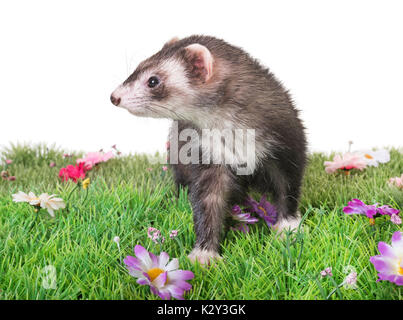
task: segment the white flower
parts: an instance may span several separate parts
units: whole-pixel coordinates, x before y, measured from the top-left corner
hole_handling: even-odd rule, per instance
[[[379,149],[381,150],[374,151],[370,150],[366,150],[361,152],[366,161],[368,166],[373,166],[378,167],[379,163],[386,163],[390,161],[390,153],[388,150],[384,149]]]
[[[134,249],[136,257],[131,256],[127,256],[124,262],[129,270],[129,274],[134,277],[138,278],[137,283],[141,285],[149,285],[152,293],[157,295],[162,299],[170,299],[171,296],[177,299],[183,299],[183,295],[185,291],[188,291],[193,287],[185,281],[195,278],[193,272],[185,270],[179,270],[179,264],[178,259],[172,259],[169,263],[169,255],[165,252],[161,252],[159,256],[157,256],[150,252],[140,245],[136,245]]]
[[[49,195],[46,193],[41,194],[38,198],[33,192],[29,192],[29,194],[20,191],[16,194],[12,195],[14,202],[24,202],[28,203],[33,206],[39,207],[46,209],[51,216],[54,217],[54,210],[57,210],[61,208],[65,208],[65,204],[62,198],[55,198],[55,195]]]
[[[26,202],[32,205],[38,205],[39,203],[39,199],[33,192],[29,192],[29,194],[27,194],[21,191],[20,191],[16,194],[14,194],[12,195],[14,203],[15,202]]]
[[[46,193],[39,195],[40,204],[41,208],[46,208],[49,214],[53,217],[54,217],[54,210],[57,210],[61,208],[65,208],[65,204],[62,198],[55,198],[55,195],[49,195]]]
[[[113,239],[113,240],[115,243],[119,244],[120,241],[120,237],[119,236],[115,236]]]

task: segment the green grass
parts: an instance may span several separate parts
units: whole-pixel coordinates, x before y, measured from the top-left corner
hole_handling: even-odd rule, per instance
[[[146,156],[124,156],[105,163],[90,172],[91,182],[88,197],[84,203],[85,191],[74,192],[70,199],[71,209],[57,212],[54,219],[42,210],[37,220],[31,206],[12,202],[12,194],[18,191],[41,193],[54,193],[65,199],[76,184],[59,182],[58,170],[75,160],[80,154],[74,154],[72,158],[64,159],[62,150],[40,146],[31,147],[12,145],[0,154],[0,165],[7,158],[14,160],[7,170],[18,179],[14,181],[0,180],[0,299],[160,299],[151,294],[148,287],[137,285],[120,261],[127,255],[133,255],[133,247],[138,243],[157,254],[162,250],[179,259],[181,268],[192,270],[196,276],[191,282],[193,290],[186,294],[186,299],[325,299],[348,274],[347,268],[354,268],[358,273],[357,290],[339,288],[328,299],[403,299],[403,289],[389,282],[376,282],[377,272],[369,261],[369,256],[377,254],[377,242],[382,241],[390,242],[393,232],[402,228],[391,223],[387,217],[377,218],[375,227],[371,227],[364,216],[346,216],[341,209],[354,197],[370,203],[388,204],[403,210],[403,192],[390,188],[387,184],[388,179],[403,173],[403,154],[396,150],[391,150],[391,162],[347,176],[326,174],[322,162],[330,157],[320,154],[312,155],[306,172],[300,209],[305,218],[301,233],[279,240],[262,222],[253,226],[248,234],[229,232],[222,246],[223,261],[208,269],[190,263],[187,258],[195,239],[193,228],[191,206],[185,189],[177,197],[170,172],[163,172],[160,165],[149,164]],[[150,225],[159,228],[166,237],[173,228],[179,230],[178,238],[166,240],[164,244],[157,245],[147,238],[147,229]],[[45,289],[42,282],[47,273],[43,269],[48,265],[55,266],[56,289]],[[333,277],[320,278],[319,272],[330,265],[333,270]],[[121,252],[112,239],[116,236],[120,237]],[[48,167],[51,160],[58,165],[54,168]]]

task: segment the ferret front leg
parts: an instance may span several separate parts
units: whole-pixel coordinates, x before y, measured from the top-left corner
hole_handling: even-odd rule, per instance
[[[193,262],[197,261],[201,264],[209,264],[212,259],[221,258],[218,252],[222,234],[224,227],[225,218],[230,208],[229,199],[234,180],[231,178],[231,174],[225,166],[215,165],[210,165],[206,166],[200,166],[196,168],[193,173],[193,178],[190,184],[190,197],[193,209],[194,221],[194,227],[196,235],[195,247],[188,257]]]

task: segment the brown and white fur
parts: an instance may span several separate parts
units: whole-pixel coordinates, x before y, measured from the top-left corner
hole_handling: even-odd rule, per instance
[[[165,44],[161,50],[141,63],[133,73],[111,95],[111,102],[137,116],[161,118],[169,118],[178,121],[178,131],[191,128],[199,132],[203,129],[255,129],[255,166],[250,175],[237,175],[233,167],[224,163],[206,164],[186,164],[180,163],[171,165],[177,185],[188,186],[194,215],[194,225],[196,236],[195,248],[188,257],[193,261],[197,260],[202,264],[209,263],[210,259],[219,257],[220,241],[224,229],[225,219],[234,204],[242,204],[251,189],[263,193],[270,193],[275,204],[278,214],[277,230],[295,229],[299,223],[298,203],[301,183],[306,162],[306,140],[303,126],[289,94],[269,70],[264,68],[254,59],[241,49],[216,38],[207,36],[191,36],[180,40],[175,38]],[[179,141],[179,148],[186,142]],[[157,78],[157,84],[153,81],[151,77]]]

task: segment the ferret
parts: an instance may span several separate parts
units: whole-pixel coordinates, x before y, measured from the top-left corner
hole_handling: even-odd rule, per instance
[[[277,221],[273,228],[281,233],[284,229],[295,230],[301,221],[298,205],[303,175],[306,164],[306,144],[305,129],[289,93],[270,71],[242,49],[212,36],[195,35],[181,39],[174,38],[166,43],[161,50],[139,64],[135,71],[110,95],[111,102],[116,106],[124,108],[135,116],[174,119],[177,130],[171,130],[170,139],[177,138],[184,129],[199,133],[206,129],[228,130],[233,133],[238,129],[254,129],[254,148],[252,165],[248,174],[237,174],[237,167],[251,156],[241,157],[234,152],[231,165],[219,160],[212,163],[201,161],[205,153],[201,141],[192,142],[192,146],[200,150],[198,163],[170,162],[176,186],[187,186],[193,211],[196,239],[194,248],[188,257],[193,262],[197,261],[202,264],[209,264],[212,259],[219,259],[220,242],[226,228],[226,218],[235,204],[242,204],[251,190],[264,194],[270,194],[277,211]],[[189,142],[179,139],[178,148],[184,147]]]

